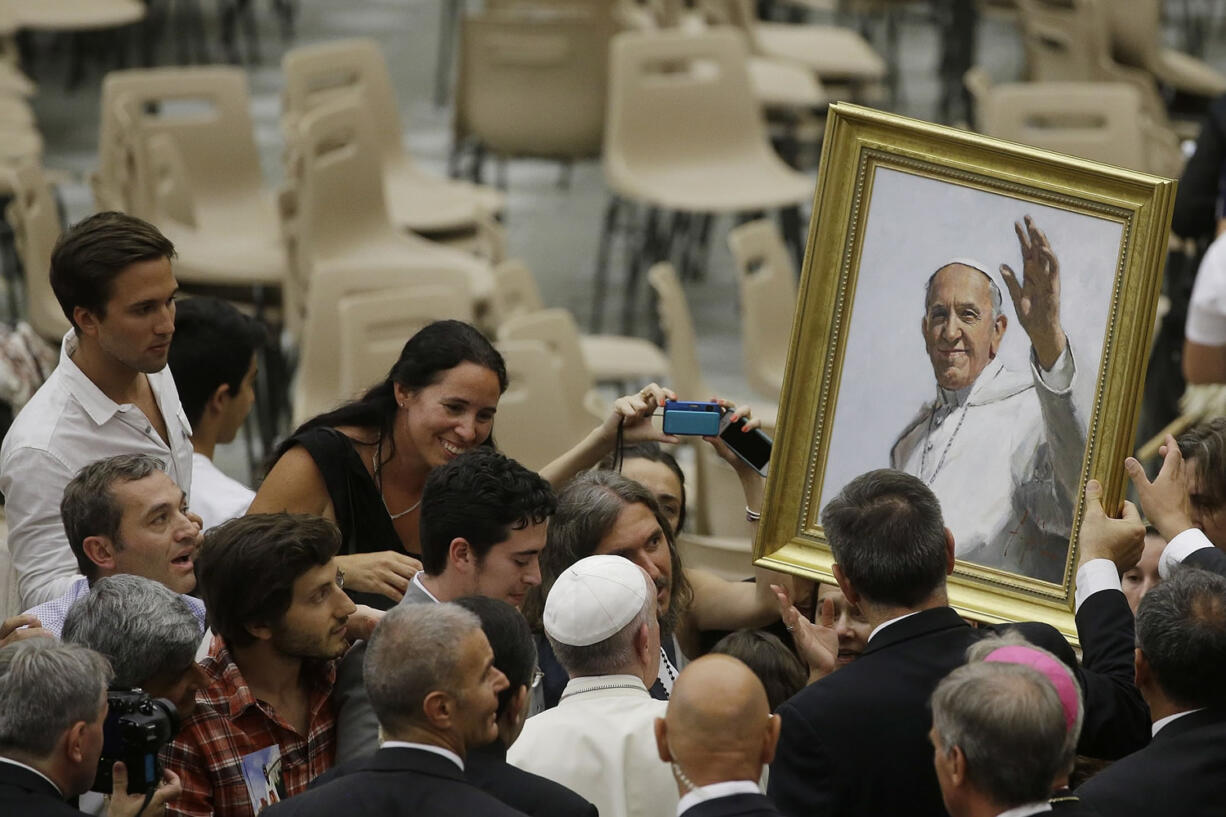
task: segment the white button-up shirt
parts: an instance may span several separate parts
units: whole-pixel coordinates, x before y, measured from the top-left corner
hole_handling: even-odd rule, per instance
[[[71,330],[64,337],[58,366],[17,416],[0,447],[0,492],[5,495],[10,549],[24,609],[63,596],[79,575],[76,560],[68,546],[60,515],[60,504],[66,484],[85,466],[103,458],[121,454],[148,454],[158,459],[174,482],[188,495],[191,487],[192,459],[191,428],[181,406],[170,368],[146,376],[164,421],[170,445],[163,441],[149,419],[133,404],[117,404],[103,393],[70,358],[77,348],[77,338]]]

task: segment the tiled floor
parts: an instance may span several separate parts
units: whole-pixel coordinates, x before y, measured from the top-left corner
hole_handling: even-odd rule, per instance
[[[549,305],[570,307],[582,322],[587,320],[594,253],[607,193],[597,161],[577,165],[569,189],[559,188],[557,165],[520,160],[510,165],[507,222],[511,255],[525,260],[536,274]],[[375,37],[382,45],[395,84],[409,148],[422,165],[443,173],[450,145],[450,110],[434,106],[431,98],[442,0],[354,0],[342,3],[325,0],[300,0],[295,44],[351,36]],[[98,123],[99,71],[94,67],[76,90],[64,91],[62,54],[50,54],[35,65],[43,91],[34,106],[46,139],[46,165],[72,173],[76,180],[61,189],[71,220],[79,218],[93,210],[85,175],[94,166]],[[706,279],[686,286],[700,342],[700,359],[704,374],[716,389],[735,394],[749,393],[742,375],[735,285],[731,259],[723,240],[730,223],[716,224]],[[256,3],[261,19],[262,64],[250,68],[256,136],[266,176],[272,186],[281,179],[281,139],[278,125],[280,81],[278,62],[284,50],[268,3]],[[938,39],[934,26],[917,17],[903,22],[900,59],[902,80],[898,111],[926,119],[936,116],[939,87],[936,76]],[[989,17],[980,25],[979,60],[999,80],[1017,78],[1022,70],[1021,47],[1009,22]],[[228,471],[244,477],[240,449],[232,447],[219,458]],[[1217,31],[1209,53],[1220,67],[1226,54]],[[209,17],[204,34],[218,55],[216,21]]]

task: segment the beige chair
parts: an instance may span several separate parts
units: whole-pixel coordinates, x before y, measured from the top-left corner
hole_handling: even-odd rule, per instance
[[[689,569],[701,569],[712,573],[728,581],[742,581],[753,576],[752,553],[752,540],[747,537],[720,537],[696,534],[684,531],[677,536],[677,545],[683,564]]]
[[[1162,7],[1161,0],[1109,0],[1103,5],[1108,14],[1113,57],[1120,63],[1148,71],[1161,83],[1179,92],[1197,96],[1214,98],[1226,92],[1226,76],[1204,61],[1185,53],[1165,47],[1163,42]]]
[[[508,387],[500,398],[493,436],[500,450],[530,469],[539,470],[581,440],[591,427],[575,429],[570,411],[557,396],[563,392],[562,363],[541,341],[500,341],[497,346],[505,361],[508,377]]]
[[[645,339],[619,335],[584,335],[579,336],[579,345],[584,363],[596,382],[623,384],[653,380],[662,381],[668,379],[669,367],[667,358],[659,347]],[[511,259],[494,267],[495,286],[494,311],[498,322],[545,309],[534,275],[522,261]]]
[[[636,257],[650,264],[666,254],[667,239],[659,227],[658,213],[723,214],[780,209],[790,226],[788,238],[798,247],[800,242],[799,206],[812,199],[814,180],[788,167],[771,148],[745,72],[745,48],[738,32],[725,30],[693,35],[671,30],[651,33],[623,33],[614,38],[610,59],[610,89],[603,164],[606,181],[618,201],[641,203],[650,209]],[[600,305],[605,297],[608,240],[615,217],[607,220],[593,288],[593,304]],[[628,273],[622,324],[629,325],[633,319],[640,264],[635,262]]]
[[[1131,169],[1178,177],[1182,169],[1182,156],[1174,131],[1156,126],[1143,109],[1143,101],[1135,86],[1124,83],[1041,82],[1004,84],[992,87],[977,100],[977,122],[980,131],[987,135]]]
[[[103,84],[99,154],[100,164],[95,180],[96,206],[117,207],[153,222],[177,246],[176,275],[183,286],[279,289],[286,278],[288,263],[279,236],[275,202],[263,179],[250,111],[251,104],[245,72],[235,67],[201,67],[119,71],[108,74]],[[263,292],[252,292],[253,298],[262,299]]]
[[[341,395],[357,396],[385,378],[400,354],[407,340],[432,321],[448,318],[471,322],[471,302],[466,293],[453,286],[409,286],[391,290],[380,290],[347,295],[341,298],[337,306],[337,325],[340,362],[338,384]]]
[[[471,300],[463,282],[452,269],[420,263],[416,266],[373,266],[367,269],[352,267],[341,270],[320,272],[312,281],[299,350],[299,362],[292,392],[292,422],[295,427],[311,417],[327,410],[353,394],[351,389],[341,387],[344,362],[337,306],[348,297],[376,293],[380,296],[423,289],[433,293],[444,289],[455,294],[455,298],[446,301],[457,314],[438,313],[431,316],[429,312],[412,308],[402,319],[424,323],[430,319],[455,318],[471,320]],[[367,372],[349,375],[347,386],[360,382]],[[411,335],[409,323],[405,323],[405,332],[400,339],[401,347]],[[432,307],[441,301],[432,297],[427,306]],[[462,302],[469,304],[467,309],[458,306]],[[391,364],[383,370],[384,376]]]
[[[282,201],[283,230],[291,250],[293,276],[287,303],[287,323],[294,335],[302,320],[294,316],[306,302],[314,277],[325,274],[345,274],[376,270],[411,270],[423,267],[451,271],[458,285],[468,289],[477,323],[485,322],[493,292],[493,278],[489,263],[460,250],[431,242],[397,228],[390,220],[383,191],[383,176],[369,111],[356,95],[346,95],[314,107],[299,119],[285,119],[287,151],[286,193]]]
[[[13,231],[26,282],[26,320],[38,335],[57,345],[71,327],[52,290],[49,278],[51,252],[61,232],[61,225],[56,201],[39,165],[30,163],[14,169],[0,169],[0,176],[4,176],[6,185],[15,192],[5,213]]]
[[[420,168],[405,148],[396,98],[385,61],[375,41],[368,39],[346,39],[294,48],[285,53],[282,63],[285,80],[283,92],[283,112],[290,119],[301,117],[321,103],[347,92],[360,92],[372,123],[372,149],[378,157],[390,219],[393,223],[418,233],[439,237],[443,234],[478,230],[481,214],[492,217],[504,211],[505,199],[498,191],[460,181],[433,176]]]
[[[751,387],[776,403],[780,398],[786,367],[792,320],[797,304],[796,272],[790,256],[775,224],[767,220],[758,220],[735,228],[729,233],[728,242],[738,269],[744,374]]]
[[[570,408],[573,428],[589,430],[606,419],[609,407],[595,390],[592,376],[585,363],[579,343],[579,334],[572,315],[566,309],[554,308],[520,315],[503,322],[498,329],[499,341],[533,340],[542,343],[560,360],[563,391],[554,396]]]
[[[3,509],[0,507],[0,620],[19,614],[22,610],[16,572],[13,566],[11,555],[7,542],[7,526]]]

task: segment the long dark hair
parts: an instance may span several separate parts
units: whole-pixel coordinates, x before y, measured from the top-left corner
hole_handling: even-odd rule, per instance
[[[501,355],[477,329],[466,323],[454,320],[441,320],[427,325],[409,339],[385,380],[371,388],[358,399],[305,421],[275,452],[274,462],[297,443],[294,438],[306,431],[320,427],[352,426],[376,429],[378,433],[377,443],[380,453],[376,470],[393,457],[395,452],[392,430],[398,407],[394,388],[396,383],[413,392],[438,382],[445,372],[465,362],[470,362],[490,370],[498,377],[500,393],[507,388],[508,381],[505,364]],[[493,446],[492,435],[483,443]],[[382,455],[385,440],[387,444],[387,454]]]

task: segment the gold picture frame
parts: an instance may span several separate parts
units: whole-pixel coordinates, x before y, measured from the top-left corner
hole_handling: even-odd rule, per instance
[[[912,426],[893,424],[902,408],[939,424],[937,362],[929,342],[927,277],[942,267],[932,259],[948,245],[950,257],[965,243],[976,244],[1018,270],[1026,227],[1015,236],[1010,223],[1032,215],[1052,233],[1050,247],[1060,259],[1060,317],[1082,389],[1085,448],[1075,494],[1066,498],[1072,509],[1066,554],[1045,550],[1045,571],[1063,566],[1062,581],[961,559],[948,584],[950,604],[967,618],[988,622],[1043,620],[1074,640],[1073,583],[1086,480],[1099,479],[1108,512],[1121,507],[1124,485],[1122,462],[1132,448],[1176,188],[1173,181],[1060,155],[840,102],[830,107],[781,400],[776,441],[753,557],[759,566],[831,582],[833,558],[820,524],[820,508],[852,475],[887,466]],[[1020,334],[1027,361],[1039,359],[1028,330],[1004,328],[1001,344]],[[949,507],[974,507],[975,496],[942,501],[951,530]],[[1014,255],[1006,257],[1001,241],[1012,242]],[[1004,311],[1017,310],[1006,290]],[[1006,456],[991,445],[983,456]],[[925,375],[928,391],[915,401]]]

